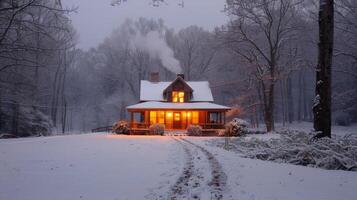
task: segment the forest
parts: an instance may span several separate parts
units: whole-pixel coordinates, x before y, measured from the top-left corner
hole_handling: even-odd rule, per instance
[[[166,26],[164,20],[158,20],[143,18],[136,20],[129,19],[119,26],[98,46],[85,51],[76,47],[79,38],[69,16],[75,9],[63,7],[59,0],[0,0],[0,133],[9,133],[22,137],[36,135],[64,134],[74,132],[85,132],[97,127],[110,126],[117,121],[127,119],[126,106],[139,102],[139,80],[148,79],[150,72],[159,72],[161,81],[173,80],[177,73],[185,73],[185,79],[192,81],[209,80],[216,103],[234,107],[229,117],[237,117],[247,120],[255,127],[266,127],[266,131],[272,131],[276,123],[286,124],[305,121],[313,122],[312,108],[316,102],[315,93],[316,68],[318,60],[319,27],[318,22],[319,0],[281,0],[277,1],[251,0],[227,0],[224,12],[230,17],[228,23],[211,31],[196,25],[177,30]],[[357,83],[357,0],[335,0],[334,21],[334,41],[332,71],[332,124],[346,126],[357,122],[357,90],[353,85]]]

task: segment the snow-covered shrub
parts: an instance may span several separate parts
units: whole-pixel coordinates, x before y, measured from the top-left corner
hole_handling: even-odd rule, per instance
[[[28,123],[23,123],[19,125],[19,129],[22,133],[26,133],[30,136],[31,135],[38,135],[45,136],[50,135],[53,127],[52,122],[47,115],[46,115],[39,110],[37,109],[31,108],[23,109],[25,108],[21,109],[21,110],[23,114],[22,115],[21,120],[24,120]]]
[[[187,129],[187,135],[190,136],[202,136],[202,130],[203,130],[201,126],[199,125],[192,125],[192,124],[188,126]]]
[[[163,135],[165,131],[165,126],[166,125],[162,124],[156,123],[158,124],[152,124],[149,128],[149,133],[152,135]]]
[[[226,131],[224,130],[218,130],[217,133],[218,136],[221,137],[227,136],[226,135]]]
[[[226,124],[225,128],[226,136],[240,136],[244,135],[248,133],[248,129],[249,123],[244,120],[238,118],[234,118],[234,119]]]
[[[2,118],[0,126],[0,133],[10,133],[16,137],[39,136],[43,136],[50,135],[52,131],[53,127],[52,122],[47,115],[44,114],[40,109],[30,106],[23,106],[17,105],[16,111],[15,115],[11,107],[0,107],[0,114]],[[13,125],[14,125],[13,121],[14,117],[16,120],[16,127],[14,131]]]
[[[5,139],[18,138],[16,135],[5,133],[1,134],[0,135],[0,139]]]
[[[129,134],[129,125],[127,121],[122,120],[120,121],[119,121],[113,125],[112,130],[114,133],[119,134]]]
[[[272,161],[282,163],[287,163],[331,170],[342,170],[357,171],[357,135],[351,135],[343,137],[327,138],[323,138],[313,142],[311,139],[313,135],[300,131],[284,130],[279,132],[280,136],[279,138],[273,138],[266,140],[253,137],[246,138],[244,137],[239,137],[230,141],[231,150],[238,152],[244,157],[256,159]],[[225,145],[223,140],[219,141],[215,140],[221,148]]]

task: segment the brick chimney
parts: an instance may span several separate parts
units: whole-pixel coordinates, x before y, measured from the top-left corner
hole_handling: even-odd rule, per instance
[[[159,82],[159,72],[151,72],[149,77],[149,81],[152,82]]]
[[[182,77],[180,78],[185,79],[185,77],[183,73],[179,73],[181,74],[177,74],[177,77]]]

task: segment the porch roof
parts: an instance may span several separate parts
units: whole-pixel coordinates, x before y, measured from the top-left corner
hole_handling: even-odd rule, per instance
[[[149,102],[145,102],[133,105],[127,107],[128,110],[143,109],[158,109],[187,110],[201,109],[210,110],[228,110],[231,108],[229,107],[212,103],[208,102],[204,102],[186,103],[177,103],[165,102],[151,101],[147,101]]]

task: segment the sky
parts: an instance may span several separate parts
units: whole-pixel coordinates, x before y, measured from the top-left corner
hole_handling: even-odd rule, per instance
[[[228,18],[222,11],[224,7],[225,0],[184,0],[184,7],[178,6],[178,3],[182,2],[182,0],[167,0],[167,3],[158,7],[150,6],[150,0],[127,0],[127,2],[119,6],[112,6],[111,4],[112,0],[62,0],[62,4],[67,8],[78,7],[77,12],[71,14],[72,22],[79,35],[79,40],[78,47],[85,50],[96,46],[101,43],[104,39],[110,35],[113,30],[121,25],[127,18],[136,19],[140,17],[155,19],[161,18],[169,28],[174,28],[176,31],[182,28],[192,25],[198,25],[208,30],[212,30],[214,27],[223,25],[227,22]]]

